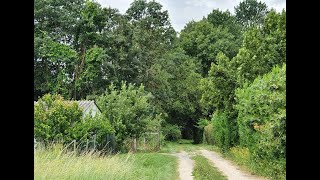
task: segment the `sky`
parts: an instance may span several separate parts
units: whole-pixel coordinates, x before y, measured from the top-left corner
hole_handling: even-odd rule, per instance
[[[180,32],[186,24],[192,20],[197,21],[201,20],[205,16],[210,13],[214,9],[218,9],[222,11],[228,10],[232,13],[234,13],[234,7],[238,5],[242,0],[155,0],[162,5],[164,10],[168,10],[170,21],[173,27],[176,31]],[[133,1],[134,0],[95,0],[104,7],[109,7],[118,9],[123,15],[125,12]],[[286,0],[257,0],[263,2],[267,5],[269,9],[273,8],[279,12],[283,10],[281,9],[286,9]]]

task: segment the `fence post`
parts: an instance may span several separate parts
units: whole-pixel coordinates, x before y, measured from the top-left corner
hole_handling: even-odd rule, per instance
[[[95,147],[96,145],[95,146],[96,142],[96,133],[94,136],[94,149],[95,151]]]
[[[160,143],[161,140],[160,135],[161,131],[158,131],[158,144],[159,142],[158,146],[158,150],[159,150],[161,149],[160,145],[161,147],[161,141]]]
[[[76,140],[74,140],[73,144],[74,142],[74,152],[76,149]]]
[[[136,152],[137,146],[136,138],[134,138],[134,152]]]
[[[86,151],[88,151],[88,148],[89,140],[87,139],[86,147]]]

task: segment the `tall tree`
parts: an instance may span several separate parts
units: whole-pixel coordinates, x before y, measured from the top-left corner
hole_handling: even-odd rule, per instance
[[[280,65],[286,61],[286,12],[278,13],[272,10],[267,16],[262,27],[260,28],[253,28],[244,33],[244,38],[242,47],[236,57],[232,59],[233,66],[237,75],[237,80],[240,85],[247,81],[252,82],[258,75],[262,75],[268,72],[276,65]]]
[[[216,136],[217,140],[220,139],[220,144],[219,146],[225,149],[237,144],[238,142],[237,124],[236,121],[237,113],[234,108],[235,100],[235,89],[238,87],[237,82],[233,72],[229,58],[220,52],[217,56],[217,64],[212,63],[208,75],[208,77],[201,79],[199,88],[201,91],[201,98],[200,102],[204,115],[208,116],[212,116],[214,126],[224,126],[222,127],[215,127],[217,132]],[[222,133],[218,133],[219,130]]]
[[[256,0],[245,0],[241,2],[240,1],[239,5],[234,8],[235,10],[235,15],[238,22],[242,24],[244,28],[248,28],[254,26],[259,26],[263,24],[264,19],[268,12],[267,5],[264,3],[260,1],[259,2]]]
[[[231,14],[228,10],[226,11],[221,11],[218,9],[213,9],[211,13],[208,14],[206,19],[212,24],[216,27],[221,26],[228,29],[228,33],[229,32],[234,35],[240,46],[242,39],[242,34],[241,30],[242,26],[237,20],[235,16]]]
[[[127,11],[125,15],[133,28],[132,35],[132,51],[135,52],[132,57],[133,61],[139,62],[138,69],[138,74],[135,80],[136,83],[144,83],[148,81],[150,77],[148,70],[155,62],[158,58],[162,56],[164,52],[172,47],[176,34],[170,23],[168,13],[167,11],[162,10],[162,5],[154,1],[139,0],[135,0],[130,6]]]
[[[197,58],[201,62],[202,70],[202,75],[207,76],[208,71],[212,62],[216,64],[216,57],[219,52],[223,52],[227,57],[232,58],[237,54],[240,43],[241,42],[237,41],[238,37],[236,37],[228,31],[228,29],[222,26],[218,26],[216,27],[205,19],[198,22],[192,22],[188,23],[186,27],[181,31],[180,38],[180,45],[185,51],[187,55]]]
[[[67,99],[71,98],[78,99],[84,98],[89,94],[98,92],[102,93],[101,89],[105,89],[109,74],[107,74],[106,69],[100,67],[108,61],[107,51],[98,48],[105,36],[110,34],[115,25],[115,20],[113,17],[117,12],[109,8],[103,8],[97,3],[90,1],[82,1],[78,0],[66,1],[57,1],[37,0],[35,3],[34,19],[35,31],[35,46],[34,64],[35,74],[34,78],[35,84],[34,95],[34,99],[48,92],[57,92],[63,94]],[[105,86],[101,88],[98,86]]]
[[[152,79],[146,83],[150,86],[150,91],[154,94],[155,98],[154,102],[168,115],[167,122],[171,124],[175,124],[182,127],[182,134],[183,138],[194,138],[196,129],[195,128],[196,122],[201,114],[198,101],[199,103],[200,94],[198,88],[198,84],[201,78],[199,62],[198,64],[195,59],[185,54],[185,52],[180,48],[178,48],[166,53],[156,64],[151,67],[150,71]]]
[[[55,92],[63,94],[65,96],[70,97],[69,91],[73,73],[73,63],[78,57],[76,50],[70,45],[73,41],[74,37],[73,33],[78,22],[78,15],[84,5],[85,0],[76,0],[64,1],[58,0],[54,1],[42,0],[36,0],[34,6],[34,74],[34,99],[36,100],[43,95],[50,92]]]

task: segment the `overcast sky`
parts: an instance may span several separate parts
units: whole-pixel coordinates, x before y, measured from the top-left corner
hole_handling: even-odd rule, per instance
[[[214,9],[219,9],[223,11],[228,9],[232,14],[234,11],[234,7],[238,5],[241,0],[155,0],[163,6],[163,9],[168,10],[171,23],[175,30],[179,32],[189,21],[193,20],[197,21],[200,20]],[[125,12],[133,1],[134,0],[95,0],[99,3],[104,7],[110,7],[118,9],[123,15]],[[286,0],[260,0],[261,2],[265,2],[269,9],[273,8],[280,12],[282,9],[286,9]]]

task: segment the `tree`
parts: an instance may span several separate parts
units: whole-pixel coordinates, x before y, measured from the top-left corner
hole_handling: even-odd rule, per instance
[[[244,38],[242,47],[236,57],[232,58],[232,62],[236,75],[237,73],[237,80],[240,86],[247,81],[250,83],[259,75],[262,75],[268,72],[276,65],[280,65],[286,61],[286,14],[284,10],[282,13],[276,13],[275,11],[271,11],[267,16],[262,27],[260,28],[253,28],[244,33]]]
[[[201,79],[199,88],[201,91],[201,97],[200,102],[202,109],[203,113],[207,116],[212,114],[213,129],[214,129],[213,133],[215,141],[217,142],[219,146],[225,150],[232,146],[237,144],[238,142],[237,125],[235,120],[237,113],[233,107],[235,103],[235,90],[238,86],[233,72],[231,66],[230,59],[220,52],[217,56],[217,64],[212,63],[208,75],[208,77]]]
[[[73,69],[72,64],[78,56],[77,52],[69,46],[55,41],[47,35],[49,34],[45,32],[37,35],[34,40],[35,44],[34,57],[34,85],[35,89],[34,98],[36,101],[40,95],[41,96],[46,93],[58,93],[66,97],[70,97],[70,93]]]
[[[206,114],[211,114],[215,110],[221,110],[223,111],[227,109],[231,110],[234,103],[234,91],[237,86],[236,80],[232,73],[230,66],[230,62],[229,58],[224,55],[221,51],[217,56],[217,64],[212,63],[207,77],[201,79],[200,84],[200,88],[202,96],[200,102]]]
[[[61,93],[64,97],[69,97],[70,84],[72,80],[73,68],[72,64],[78,57],[76,50],[70,45],[73,41],[73,33],[78,22],[78,13],[84,4],[84,0],[77,0],[63,1],[59,0],[55,1],[40,0],[36,0],[34,6],[34,62],[34,88],[34,98],[35,100],[47,93],[52,92]]]
[[[206,19],[212,24],[216,27],[220,26],[228,29],[228,33],[229,32],[234,35],[238,42],[237,42],[239,45],[240,46],[242,39],[242,34],[241,30],[242,26],[237,20],[235,16],[231,14],[228,10],[226,11],[221,11],[218,9],[213,9],[211,13],[208,14]]]
[[[264,19],[268,12],[268,10],[266,4],[261,2],[262,1],[258,2],[257,0],[245,0],[241,2],[240,1],[239,5],[234,8],[235,10],[235,16],[237,20],[244,28],[248,28],[254,26],[261,26],[263,23]]]
[[[53,92],[61,93],[66,98],[71,98],[78,99],[85,98],[88,94],[103,93],[101,89],[105,89],[109,79],[113,78],[107,73],[106,67],[100,68],[100,66],[108,64],[108,56],[106,51],[101,49],[102,42],[105,37],[111,34],[111,29],[114,29],[116,18],[116,11],[112,9],[103,8],[97,3],[90,1],[75,0],[69,1],[57,1],[37,0],[35,3],[35,17],[34,21],[35,29],[35,54],[34,58],[35,76],[34,75],[35,83],[35,100],[44,93]],[[94,57],[99,59],[85,59]],[[94,52],[95,56],[89,54]]]
[[[202,75],[206,76],[210,68],[211,62],[216,63],[216,57],[219,52],[223,52],[226,56],[230,58],[234,57],[237,53],[238,49],[240,45],[235,36],[228,31],[228,29],[221,26],[216,27],[212,24],[206,20],[202,20],[198,22],[191,22],[187,24],[185,28],[181,31],[180,38],[180,45],[189,56],[197,58],[201,62],[202,70]]]
[[[163,55],[163,53],[173,47],[173,43],[175,38],[176,38],[176,34],[170,23],[169,19],[168,12],[162,10],[162,5],[154,1],[147,2],[146,0],[135,0],[130,6],[127,10],[125,15],[132,26],[132,47],[131,51],[133,52],[132,57],[132,61],[138,62],[138,72],[136,78],[134,82],[138,84],[142,83],[147,85],[146,82],[149,81],[150,76],[148,72],[149,68],[154,64],[157,59]]]
[[[168,115],[167,119],[167,123],[177,125],[185,128],[182,128],[182,138],[192,138],[194,137],[196,121],[200,113],[198,102],[199,98],[198,84],[201,77],[200,73],[199,64],[196,63],[195,59],[188,56],[185,53],[180,47],[167,53],[155,64],[151,67],[150,72],[152,79],[146,83],[148,83],[148,89],[155,97],[154,103]]]

